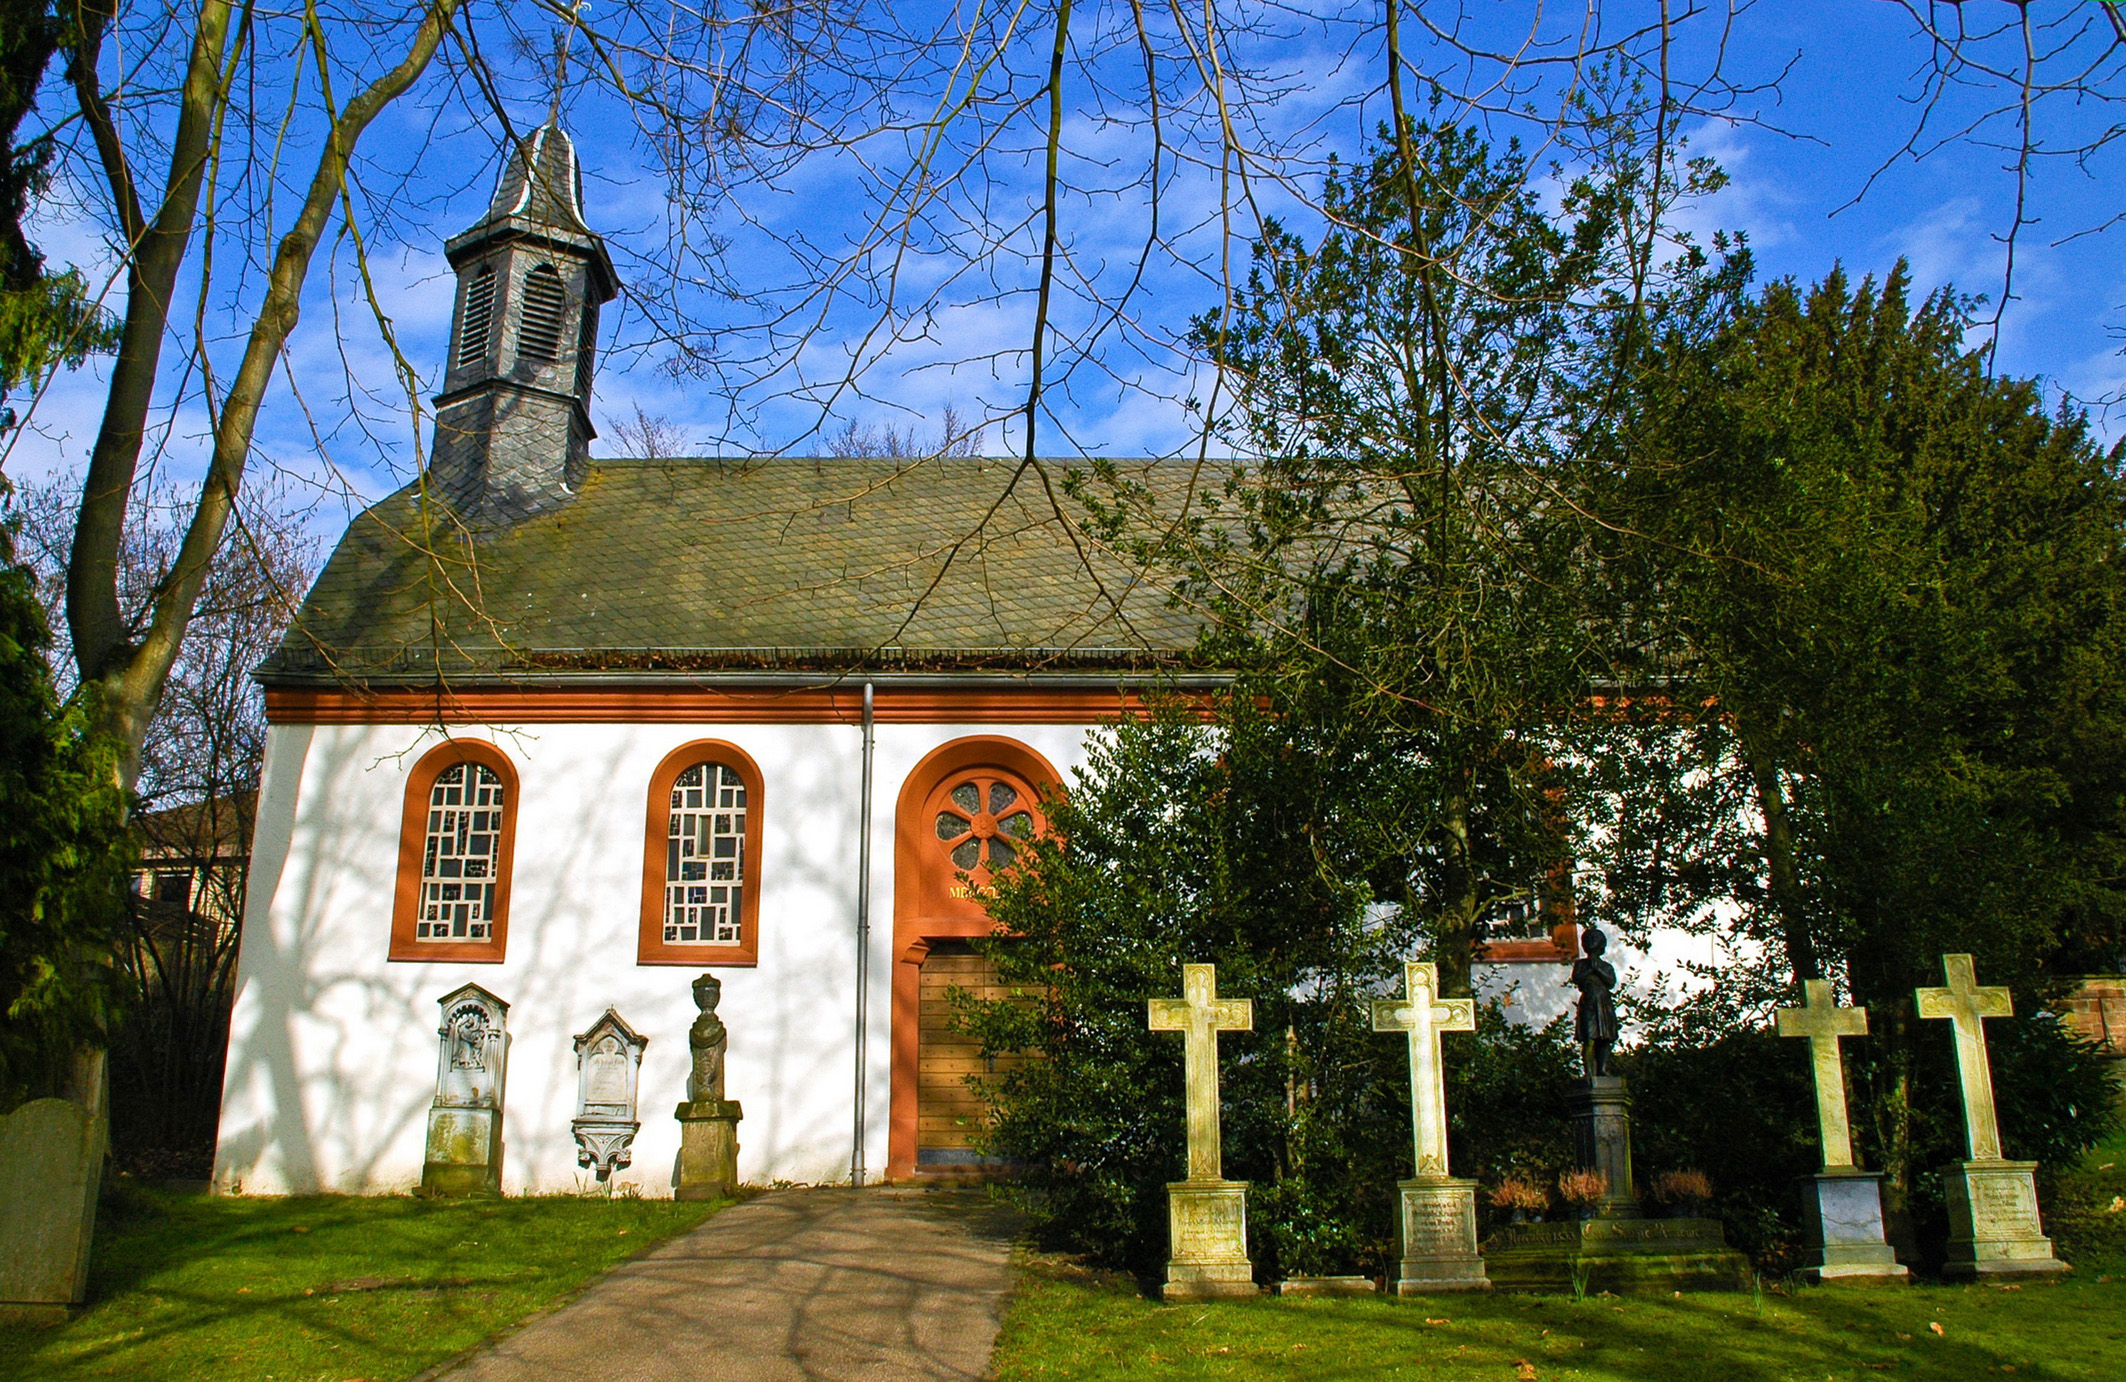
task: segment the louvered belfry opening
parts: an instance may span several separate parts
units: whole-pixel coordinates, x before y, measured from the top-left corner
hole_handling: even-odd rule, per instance
[[[492,266],[483,264],[468,283],[456,362],[462,367],[478,364],[486,354],[491,340],[492,318],[495,295],[495,273]]]
[[[531,270],[526,279],[519,337],[519,357],[526,360],[550,362],[557,358],[567,297],[560,276],[551,264],[542,263]]]

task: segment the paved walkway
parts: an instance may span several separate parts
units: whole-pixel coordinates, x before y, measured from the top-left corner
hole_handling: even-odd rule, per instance
[[[496,1343],[446,1375],[451,1382],[660,1382],[688,1379],[776,1382],[807,1380],[979,1379],[985,1374],[1010,1282],[1009,1251],[1014,1222],[977,1192],[888,1189],[779,1191],[728,1209],[607,1276],[572,1303]]]

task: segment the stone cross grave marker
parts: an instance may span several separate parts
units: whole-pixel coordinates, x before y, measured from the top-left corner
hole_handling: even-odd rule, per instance
[[[1983,1027],[1984,1018],[2013,1016],[2010,990],[2005,987],[1981,987],[1976,983],[1973,956],[1966,954],[1947,954],[1943,958],[1947,987],[1916,989],[1919,1015],[1923,1018],[1949,1020],[1953,1023],[1970,1160],[2001,1160],[2001,1154],[1988,1049]]]
[[[1436,963],[1404,963],[1405,997],[1372,1002],[1372,1025],[1375,1032],[1404,1034],[1407,1038],[1413,1126],[1414,1178],[1398,1183],[1397,1226],[1399,1272],[1386,1288],[1398,1296],[1488,1290],[1491,1286],[1475,1237],[1475,1181],[1450,1178],[1440,1033],[1475,1030],[1474,998],[1441,999]]]
[[[1372,1023],[1374,1031],[1407,1033],[1416,1175],[1420,1177],[1448,1175],[1447,1134],[1440,1036],[1443,1031],[1475,1031],[1474,999],[1470,998],[1443,999],[1438,996],[1437,966],[1432,963],[1405,962],[1405,997],[1372,1002]]]
[[[1170,1248],[1168,1270],[1161,1296],[1172,1301],[1255,1295],[1252,1264],[1247,1254],[1245,1183],[1222,1180],[1218,1032],[1252,1030],[1252,1001],[1217,998],[1215,967],[1209,964],[1183,965],[1183,997],[1148,1000],[1149,1030],[1183,1032],[1188,1179],[1168,1184]]]
[[[1887,1243],[1880,1199],[1880,1175],[1860,1171],[1853,1155],[1840,1037],[1868,1033],[1866,1008],[1837,1006],[1832,984],[1825,979],[1804,980],[1804,1006],[1776,1011],[1777,1031],[1783,1038],[1808,1039],[1816,1094],[1823,1165],[1819,1174],[1803,1183],[1805,1271],[1818,1282],[1903,1279],[1909,1274]]]
[[[2034,1178],[2037,1162],[2002,1159],[1984,1019],[2013,1016],[2010,992],[2006,987],[1981,987],[1976,983],[1973,957],[1967,954],[1944,954],[1945,987],[1915,990],[1921,1018],[1944,1019],[1953,1023],[1970,1157],[1944,1174],[1944,1195],[1951,1225],[1943,1274],[1952,1279],[2011,1277],[2065,1272],[2068,1267],[2055,1258],[2051,1242],[2043,1233]]]
[[[1777,1030],[1781,1037],[1808,1039],[1810,1047],[1825,1170],[1854,1167],[1840,1040],[1844,1035],[1864,1035],[1869,1031],[1866,1008],[1837,1006],[1831,981],[1820,979],[1804,980],[1805,999],[1802,1007],[1776,1010]]]
[[[1148,1001],[1149,1030],[1182,1032],[1184,1036],[1184,1068],[1188,1174],[1190,1182],[1221,1180],[1220,1107],[1217,1035],[1220,1031],[1252,1031],[1252,1000],[1216,998],[1215,965],[1183,964],[1183,998],[1156,998]]]

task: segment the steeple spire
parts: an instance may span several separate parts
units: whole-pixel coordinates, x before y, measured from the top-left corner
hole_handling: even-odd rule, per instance
[[[602,241],[585,223],[577,150],[556,118],[522,139],[511,152],[484,219],[446,244],[446,253],[460,280],[452,348],[437,406],[437,430],[430,470],[432,487],[462,513],[484,525],[512,522],[566,503],[588,468],[588,442],[596,435],[587,410],[598,334],[598,307],[617,293],[617,277]],[[557,34],[556,102],[566,46]]]

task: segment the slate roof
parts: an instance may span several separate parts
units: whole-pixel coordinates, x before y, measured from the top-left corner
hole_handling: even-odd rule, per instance
[[[573,500],[555,510],[493,532],[469,533],[412,485],[359,515],[331,557],[284,642],[258,673],[267,684],[411,683],[488,674],[513,682],[588,672],[708,675],[729,669],[1038,670],[1185,665],[1199,624],[1151,581],[1081,529],[1078,504],[1060,494],[1062,518],[1031,471],[1006,495],[1018,463],[995,459],[776,459],[596,460]],[[1120,462],[1147,490],[1179,498],[1196,474],[1187,463]]]

